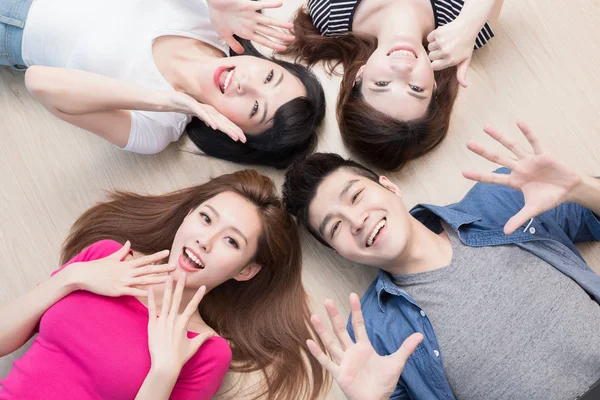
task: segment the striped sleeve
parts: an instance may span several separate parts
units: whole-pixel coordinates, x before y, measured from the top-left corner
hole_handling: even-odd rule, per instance
[[[341,35],[352,30],[352,22],[355,10],[361,0],[308,0],[308,10],[314,25],[323,36],[332,36]]]
[[[455,20],[459,15],[464,5],[464,0],[430,0],[433,7],[436,27],[442,26]],[[488,23],[486,23],[478,34],[473,48],[478,49],[482,47],[490,40],[494,37],[494,33]]]

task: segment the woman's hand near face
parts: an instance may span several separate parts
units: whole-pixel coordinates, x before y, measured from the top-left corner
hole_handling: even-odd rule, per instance
[[[243,53],[244,49],[233,36],[234,35],[253,41],[271,49],[280,51],[285,50],[287,46],[277,41],[293,41],[294,37],[275,28],[291,29],[293,24],[262,15],[258,11],[271,8],[277,8],[283,5],[282,1],[270,1],[264,0],[260,1],[244,0],[208,0],[211,23],[216,31],[228,44],[232,50],[239,54]]]
[[[213,129],[221,131],[235,141],[246,142],[246,138],[241,128],[236,125],[212,106],[200,103],[190,96],[184,93],[171,91],[167,92],[168,102],[171,106],[171,111],[178,112],[194,116],[198,118]]]
[[[213,336],[214,332],[205,332],[190,340],[187,336],[187,329],[191,318],[197,311],[198,306],[206,291],[205,285],[201,287],[196,293],[182,314],[178,314],[180,306],[186,279],[184,272],[179,277],[174,294],[172,286],[172,276],[166,281],[160,315],[157,315],[156,305],[152,288],[149,292],[148,301],[149,320],[148,325],[148,342],[151,361],[151,368],[138,393],[135,400],[155,399],[165,399],[169,398],[183,366],[198,350],[206,340]]]
[[[460,85],[467,88],[466,75],[471,60],[478,31],[478,27],[463,19],[457,18],[457,19],[436,29],[427,36],[429,55],[434,71],[442,70],[453,66],[457,66],[457,78]]]
[[[70,274],[73,281],[78,289],[87,291],[105,296],[114,297],[127,295],[144,297],[148,295],[148,291],[135,286],[155,285],[166,282],[169,272],[174,270],[176,266],[168,265],[150,265],[168,256],[169,251],[165,250],[154,254],[127,261],[122,261],[128,254],[130,250],[130,243],[128,240],[123,247],[111,255],[97,260],[71,264],[59,273]]]

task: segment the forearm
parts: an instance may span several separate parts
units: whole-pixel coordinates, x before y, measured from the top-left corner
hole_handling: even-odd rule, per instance
[[[146,377],[135,398],[135,400],[168,400],[178,377],[178,373],[176,374],[172,371],[162,371],[152,367]]]
[[[105,111],[122,110],[170,111],[166,93],[157,90],[145,88],[135,84],[118,81],[112,78],[89,72],[73,69],[38,66],[32,66],[27,71],[25,77],[25,83],[28,90],[34,97],[47,107],[62,113],[72,115],[79,115]]]
[[[0,357],[11,353],[21,347],[31,337],[34,330],[44,312],[55,303],[76,289],[76,285],[72,281],[70,274],[66,273],[59,273],[57,274],[20,297],[6,304],[0,306]]]
[[[570,194],[568,201],[576,203],[590,210],[600,217],[600,179],[591,177],[585,176]]]
[[[465,0],[464,5],[460,13],[458,18],[465,21],[468,21],[468,25],[472,27],[474,32],[478,32],[490,18],[496,18],[499,13],[499,8],[502,6],[503,0]]]

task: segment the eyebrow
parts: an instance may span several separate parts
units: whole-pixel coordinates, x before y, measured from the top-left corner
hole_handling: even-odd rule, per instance
[[[423,100],[427,99],[427,96],[425,95],[421,95],[414,91],[410,89],[408,89],[408,94],[416,98]]]
[[[261,120],[261,124],[265,122],[267,113],[268,111],[268,106],[266,101],[264,104],[264,110],[263,115]],[[284,75],[285,74],[281,73],[280,77],[273,87],[274,88],[278,86],[282,81],[284,77]]]
[[[390,91],[390,88],[387,87],[383,88],[373,88],[369,87],[369,91],[370,90],[377,93],[388,92]]]
[[[246,243],[247,245],[248,243],[248,241],[245,235],[237,228],[233,226],[231,226],[231,229],[237,233],[243,238]],[[211,210],[217,217],[218,218],[220,218],[220,215],[215,208],[214,208],[210,205],[206,204],[205,206]]]
[[[331,219],[332,219],[333,215],[332,213],[328,213],[320,224],[319,229],[321,236],[325,237],[324,232],[324,230],[327,225]],[[353,180],[349,180],[343,190],[340,192],[339,199],[342,200],[343,198],[348,192],[353,185],[359,181],[359,179],[351,179]]]

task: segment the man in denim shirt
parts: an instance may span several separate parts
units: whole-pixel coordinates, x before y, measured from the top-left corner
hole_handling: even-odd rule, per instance
[[[533,150],[524,149],[492,128],[485,128],[486,132],[514,153],[514,158],[505,157],[471,141],[468,146],[476,154],[506,167],[493,173],[464,172],[466,178],[481,181],[458,203],[448,206],[419,205],[408,212],[402,203],[400,189],[390,181],[357,164],[332,154],[315,154],[296,164],[287,172],[283,195],[289,211],[321,242],[349,260],[380,268],[379,276],[361,299],[368,336],[376,352],[382,355],[393,354],[412,333],[421,332],[425,339],[417,346],[413,337],[411,348],[417,348],[406,363],[400,379],[391,386],[382,382],[400,370],[376,367],[380,361],[376,354],[356,355],[352,325],[348,324],[349,336],[332,301],[326,305],[341,347],[335,348],[331,335],[317,317],[312,320],[334,360],[327,362],[318,348],[311,344],[311,350],[334,375],[349,398],[437,399],[522,398],[558,399],[575,398],[600,379],[600,277],[588,267],[573,244],[581,241],[600,240],[600,181],[576,173],[547,152],[522,122],[520,126]],[[353,379],[348,379],[348,371],[353,371]]]

